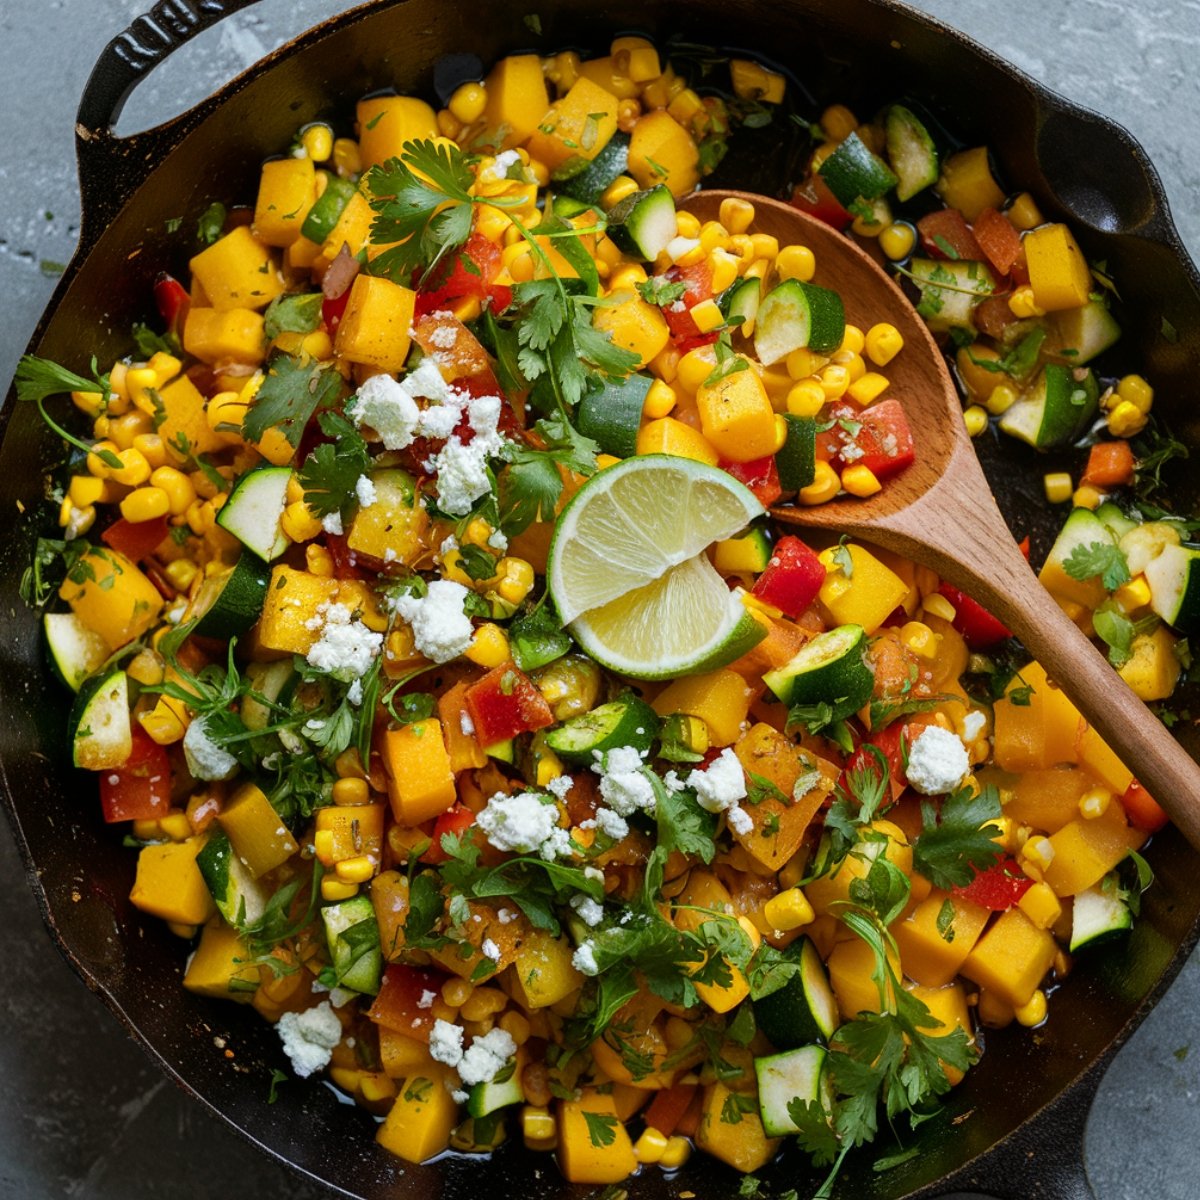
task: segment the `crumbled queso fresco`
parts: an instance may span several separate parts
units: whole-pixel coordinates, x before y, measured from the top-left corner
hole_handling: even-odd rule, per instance
[[[291,1062],[294,1073],[300,1077],[307,1077],[324,1068],[331,1061],[332,1051],[342,1037],[342,1025],[330,1003],[324,1000],[315,1007],[299,1012],[284,1012],[276,1024],[284,1050]]]
[[[705,770],[692,770],[685,784],[696,791],[697,801],[702,808],[713,813],[725,813],[729,827],[737,834],[744,835],[753,831],[753,821],[739,803],[747,794],[743,767],[732,750],[727,747]]]
[[[499,850],[518,853],[538,853],[543,859],[552,860],[569,849],[569,832],[558,825],[559,817],[558,809],[550,798],[537,793],[523,792],[511,796],[500,792],[492,796],[475,820],[490,844]]]
[[[428,584],[426,596],[420,597],[410,594],[398,596],[392,602],[393,610],[410,625],[417,650],[435,663],[443,663],[462,655],[470,647],[474,634],[472,623],[464,611],[464,602],[468,593],[466,586],[450,580],[434,580]]]
[[[496,1028],[473,1040],[470,1046],[464,1049],[463,1044],[464,1031],[462,1027],[437,1019],[431,1031],[429,1044],[430,1054],[434,1060],[456,1069],[462,1083],[468,1087],[493,1080],[516,1053],[517,1047],[511,1035],[502,1029]],[[456,1093],[454,1098],[460,1102],[466,1099],[465,1093]]]
[[[940,795],[952,791],[962,783],[970,768],[969,756],[961,740],[953,732],[931,725],[925,727],[909,748],[906,775],[909,784],[917,791],[926,795]]]
[[[355,619],[347,605],[336,603],[324,603],[318,607],[317,615],[306,622],[306,627],[320,630],[320,636],[306,655],[309,665],[345,682],[352,682],[361,678],[370,668],[383,647],[383,634],[370,630],[360,619]]]
[[[211,781],[228,779],[238,767],[238,760],[224,748],[213,741],[208,732],[208,717],[200,716],[191,722],[183,739],[183,747],[186,761],[191,774],[198,780]]]

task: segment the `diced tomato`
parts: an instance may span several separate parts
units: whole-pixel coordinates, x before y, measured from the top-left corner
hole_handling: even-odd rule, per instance
[[[664,307],[662,311],[672,337],[677,343],[703,337],[690,311],[695,305],[712,296],[712,272],[706,261],[687,267],[671,267],[665,276],[670,282],[683,282],[686,289],[678,301]],[[679,302],[685,307],[681,309],[674,306]],[[696,345],[710,344],[707,342],[697,342]]]
[[[915,455],[912,435],[902,405],[897,400],[884,400],[864,410],[842,403],[831,405],[827,418],[834,423],[817,435],[816,456],[841,468],[853,464],[866,465],[880,481],[896,474],[913,463]]]
[[[926,215],[917,221],[917,227],[921,237],[923,247],[930,256],[941,259],[979,261],[983,260],[984,253],[962,214],[957,209],[947,208]]]
[[[1015,859],[1005,856],[986,870],[977,872],[973,881],[964,887],[953,888],[951,894],[993,911],[1007,910],[1016,904],[1032,885],[1034,881],[1022,872]]]
[[[503,311],[512,302],[512,289],[505,285],[495,285],[493,282],[501,268],[501,248],[481,234],[472,233],[460,251],[453,257],[452,264],[443,281],[438,286],[418,292],[415,310],[417,317],[442,309],[451,301],[472,297],[489,301],[494,312]]]
[[[172,276],[164,272],[158,275],[153,288],[154,296],[157,308],[168,333],[179,337],[190,306],[190,295],[181,283]]]
[[[667,1137],[673,1135],[697,1092],[697,1084],[676,1084],[670,1087],[656,1091],[653,1100],[643,1115],[647,1127],[655,1130]]]
[[[361,579],[365,577],[358,567],[356,553],[348,547],[347,538],[343,535],[326,534],[324,543],[333,561],[334,577],[338,579]]]
[[[150,555],[168,535],[168,524],[165,516],[153,520],[133,523],[121,517],[101,533],[101,540],[109,547],[133,561],[137,562]]]
[[[331,335],[335,333],[349,302],[351,288],[347,287],[339,296],[331,298],[327,297],[322,300],[322,318],[327,331]]]
[[[103,821],[113,823],[130,820],[154,820],[166,816],[170,810],[171,790],[171,773],[167,749],[157,744],[136,722],[132,728],[132,749],[123,767],[98,772]]]
[[[907,726],[903,720],[896,720],[882,729],[872,733],[848,758],[839,781],[845,790],[847,773],[851,771],[869,771],[879,778],[880,766],[877,756],[866,746],[873,746],[883,755],[888,765],[891,800],[896,800],[908,785],[904,765]]]
[[[1027,535],[1018,542],[1018,548],[1021,553],[1028,563],[1030,557],[1031,547],[1030,537]]]
[[[985,208],[977,217],[972,227],[976,242],[996,272],[1001,275],[1008,275],[1021,253],[1022,247],[1020,235],[1007,218],[993,208]]]
[[[496,667],[465,692],[464,701],[474,726],[477,740],[484,748],[506,741],[520,733],[536,731],[554,723],[554,717],[545,699],[531,679],[510,662]]]
[[[794,190],[790,202],[795,207],[806,214],[822,221],[839,230],[843,230],[851,221],[851,214],[836,198],[820,175],[813,174]]]
[[[1132,449],[1127,440],[1096,443],[1091,448],[1086,468],[1081,482],[1103,488],[1116,487],[1132,483],[1134,475],[1134,457]]]
[[[1003,340],[1007,329],[1020,319],[1012,311],[1008,302],[1011,292],[1002,295],[990,296],[980,301],[971,311],[971,322],[979,332],[998,341]],[[998,377],[994,382],[1002,382]]]
[[[781,538],[775,546],[766,568],[759,577],[751,591],[755,596],[794,619],[808,608],[816,597],[826,576],[826,569],[815,552],[797,537],[789,535]]]
[[[750,489],[764,507],[769,507],[781,497],[782,491],[774,455],[746,462],[719,461],[719,467]]]
[[[1162,829],[1170,820],[1169,816],[1138,781],[1133,780],[1121,798],[1121,803],[1130,821],[1135,827],[1148,833],[1153,833]]]
[[[367,1013],[369,1019],[394,1031],[419,1041],[428,1042],[435,1018],[432,1012],[433,999],[438,997],[446,976],[440,972],[401,964],[386,966],[380,990]]]
[[[963,637],[972,650],[980,650],[994,645],[1012,636],[1008,628],[977,602],[955,587],[943,582],[939,587],[940,594],[946,597],[957,611],[952,625]]]
[[[457,803],[436,818],[431,838],[431,844],[421,857],[424,862],[436,864],[447,861],[448,857],[442,846],[442,837],[445,833],[461,836],[475,824],[475,814],[463,804]]]

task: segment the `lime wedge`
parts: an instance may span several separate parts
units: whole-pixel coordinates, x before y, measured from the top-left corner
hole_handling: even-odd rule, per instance
[[[688,459],[666,455],[635,456],[598,472],[579,491],[559,517],[548,557],[547,584],[564,624],[655,582],[663,583],[666,573],[701,554],[711,543],[733,536],[765,511],[750,490],[722,470]],[[680,578],[692,581],[683,586],[694,589],[703,573],[694,567]],[[721,584],[725,599],[728,608],[728,590]]]

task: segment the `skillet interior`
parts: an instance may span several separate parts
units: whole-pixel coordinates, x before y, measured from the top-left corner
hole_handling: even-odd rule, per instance
[[[41,662],[35,618],[16,599],[29,536],[47,524],[44,512],[31,513],[0,551],[0,585],[11,616],[0,635],[7,701],[0,723],[0,760],[50,919],[78,968],[186,1084],[273,1152],[355,1195],[464,1194],[478,1186],[479,1167],[451,1159],[437,1168],[407,1169],[374,1149],[367,1119],[318,1087],[281,1089],[276,1105],[263,1104],[271,1068],[283,1064],[274,1035],[252,1012],[200,1001],[179,989],[180,943],[127,904],[134,857],[99,822],[78,824],[80,805],[90,814],[91,793],[65,765],[61,736],[63,699]],[[1168,233],[1154,181],[1118,136],[1078,118],[923,21],[862,1],[806,5],[704,2],[689,4],[687,29],[736,30],[742,46],[804,68],[804,81],[817,96],[845,99],[863,111],[921,79],[930,85],[921,98],[952,115],[959,130],[994,145],[1009,177],[1031,186],[1041,200],[1069,200],[1090,257],[1105,258],[1122,282],[1127,346],[1143,346],[1171,424],[1197,441],[1184,404],[1186,352],[1200,345],[1200,310],[1195,283],[1161,239]],[[414,1],[334,24],[328,37],[310,36],[271,69],[234,85],[224,106],[183,119],[181,148],[161,163],[60,290],[58,307],[43,327],[37,352],[69,361],[92,349],[103,359],[122,350],[130,321],[145,317],[150,282],[161,267],[183,268],[163,243],[162,217],[185,208],[189,222],[211,199],[233,200],[252,193],[258,161],[288,139],[298,123],[339,110],[328,101],[388,85],[429,92],[436,58],[469,45],[485,61],[534,42],[519,13],[495,4],[493,21],[478,21],[478,5]],[[1022,1031],[992,1035],[983,1065],[951,1098],[949,1115],[974,1113],[958,1128],[940,1120],[923,1127],[920,1157],[882,1176],[870,1172],[871,1154],[846,1173],[842,1195],[891,1198],[922,1190],[1003,1138],[1101,1055],[1193,937],[1200,898],[1187,896],[1192,854],[1171,834],[1154,848],[1158,881],[1129,945],[1081,967],[1059,994],[1038,1046]],[[680,31],[666,3],[580,5],[541,3],[542,47],[604,43],[614,30],[637,28],[662,36]],[[29,502],[40,490],[39,468],[58,449],[31,413],[10,406],[0,462],[0,503]],[[1005,508],[1020,533],[1027,532],[1046,464],[1019,453],[1003,460]],[[656,1173],[634,1184],[634,1195],[735,1192],[734,1177],[709,1160],[696,1160],[668,1188]],[[530,1191],[530,1160],[512,1146],[498,1156],[486,1177],[503,1191]],[[808,1172],[795,1156],[765,1175],[793,1187]],[[141,165],[130,163],[119,180],[91,181],[117,196]],[[569,1191],[543,1165],[537,1195]],[[1163,315],[1179,333],[1175,345],[1159,337]],[[99,343],[80,347],[79,329],[99,330]],[[747,184],[746,156],[725,173]],[[213,1038],[222,1037],[236,1057],[227,1060]],[[757,186],[770,191],[779,176],[768,173]],[[1052,178],[1039,164],[1054,159]],[[773,172],[779,157],[763,154]]]

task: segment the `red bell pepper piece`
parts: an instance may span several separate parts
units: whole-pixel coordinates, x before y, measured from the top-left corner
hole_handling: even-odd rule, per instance
[[[327,297],[323,299],[321,308],[322,318],[327,332],[331,335],[335,333],[347,307],[352,289],[348,286],[339,296],[331,298]]]
[[[463,247],[454,258],[451,266],[443,281],[433,288],[421,291],[418,295],[415,310],[416,317],[440,310],[452,301],[472,297],[489,301],[493,311],[503,311],[512,301],[512,288],[492,283],[501,269],[501,247],[480,234],[472,233]]]
[[[461,838],[475,823],[475,814],[463,804],[457,803],[436,818],[431,838],[431,844],[421,857],[422,862],[437,864],[447,861],[448,856],[443,848],[441,839],[444,834],[454,834]]]
[[[435,1019],[432,1010],[433,1000],[440,996],[441,988],[446,976],[441,972],[400,964],[391,964],[385,969],[380,990],[367,1013],[369,1019],[394,1031],[419,1041],[428,1042]]]
[[[665,278],[672,282],[682,282],[686,289],[677,301],[661,308],[672,338],[678,343],[703,336],[690,312],[695,305],[712,296],[712,272],[708,264],[704,262],[687,267],[672,267],[666,274]],[[683,304],[679,309],[676,304]]]
[[[782,491],[774,456],[770,455],[747,462],[734,462],[722,460],[718,463],[719,467],[750,489],[764,507],[769,507],[781,497]]]
[[[912,434],[901,404],[895,400],[884,400],[864,410],[848,404],[838,404],[830,407],[829,418],[834,424],[817,436],[817,457],[842,467],[854,464],[866,465],[880,481],[896,474],[912,463],[915,456]]]
[[[347,538],[343,535],[326,534],[324,543],[333,561],[334,577],[340,580],[349,579],[363,579],[364,575],[357,565],[357,553],[348,547]]]
[[[1121,802],[1128,818],[1135,827],[1147,833],[1153,833],[1162,829],[1169,821],[1169,816],[1138,781],[1133,780],[1122,796]]]
[[[882,754],[888,766],[891,797],[894,802],[907,787],[907,779],[904,766],[907,724],[902,720],[896,720],[883,728],[872,733],[848,758],[839,781],[843,789],[848,791],[846,780],[847,773],[851,771],[869,771],[878,779],[880,775],[880,765],[877,755],[866,747],[873,747]]]
[[[134,523],[121,517],[101,533],[101,539],[107,546],[135,562],[148,557],[168,535],[168,524],[165,516],[151,520]]]
[[[945,582],[939,585],[939,593],[947,598],[957,611],[952,625],[963,637],[972,650],[980,650],[997,644],[1012,636],[1011,631],[981,605],[960,590]]]
[[[179,338],[190,306],[190,295],[180,282],[167,273],[163,272],[157,276],[153,289],[156,305],[167,332]]]
[[[1135,465],[1133,451],[1127,440],[1108,442],[1099,442],[1091,447],[1087,464],[1081,482],[1105,489],[1133,483]]]
[[[132,749],[123,767],[98,772],[103,821],[113,823],[130,820],[157,820],[167,815],[170,808],[172,779],[167,749],[155,742],[136,722],[132,729]]]
[[[951,894],[993,911],[1003,911],[1015,905],[1033,884],[1033,880],[1022,872],[1015,859],[1007,855],[985,870],[978,871],[970,884],[952,889]]]
[[[510,739],[522,733],[535,731],[553,724],[554,718],[547,702],[531,679],[510,662],[496,667],[465,692],[464,701],[474,726],[477,741],[485,748]]]
[[[852,220],[851,214],[836,198],[822,177],[814,173],[794,190],[790,203],[801,211],[826,223],[839,231],[844,229]]]
[[[1007,218],[993,208],[985,208],[977,217],[972,228],[975,239],[986,258],[998,274],[1007,276],[1021,254],[1022,246],[1020,235]]]
[[[792,618],[797,617],[809,607],[815,599],[826,576],[826,569],[815,552],[797,537],[789,535],[781,538],[775,546],[767,565],[752,589],[752,594]]]
[[[651,1128],[668,1137],[674,1134],[698,1090],[696,1084],[676,1084],[670,1087],[656,1091],[653,1100],[643,1115],[647,1127]]]
[[[920,234],[923,247],[931,257],[946,260],[959,260],[982,261],[985,256],[983,251],[962,214],[957,209],[947,208],[926,215],[917,221],[917,228]]]

